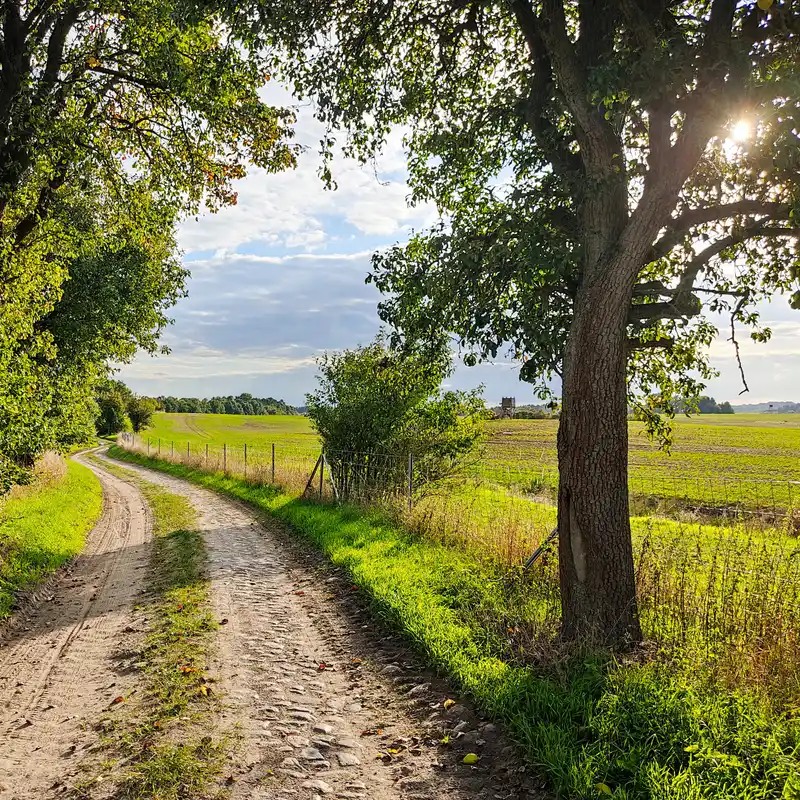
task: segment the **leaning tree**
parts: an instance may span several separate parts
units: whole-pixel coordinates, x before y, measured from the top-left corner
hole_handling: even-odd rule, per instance
[[[799,308],[797,241],[800,75],[798,2],[635,0],[295,0],[262,4],[262,20],[282,49],[281,69],[298,94],[315,98],[319,116],[330,127],[322,148],[330,153],[338,131],[346,131],[344,149],[366,160],[374,157],[395,125],[406,130],[412,202],[434,201],[442,215],[440,224],[375,257],[370,278],[386,296],[379,313],[407,337],[421,338],[447,330],[457,335],[469,364],[509,348],[522,363],[521,376],[544,394],[555,375],[561,378],[563,406],[558,438],[560,567],[564,637],[588,635],[622,648],[640,639],[630,530],[627,480],[628,408],[633,405],[657,429],[657,408],[669,408],[671,397],[696,397],[711,371],[706,347],[717,332],[708,311],[728,314],[733,348],[738,325],[762,341],[771,333],[759,324],[757,302],[778,292],[793,292],[791,304]]]

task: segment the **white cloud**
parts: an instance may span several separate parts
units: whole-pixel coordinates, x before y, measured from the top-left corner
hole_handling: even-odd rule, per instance
[[[307,149],[299,157],[296,169],[271,175],[258,168],[251,168],[248,177],[237,184],[238,202],[236,206],[184,222],[179,229],[179,244],[187,253],[223,249],[232,250],[255,243],[270,247],[316,249],[327,242],[338,239],[337,228],[347,222],[361,235],[399,238],[412,227],[425,227],[435,219],[435,210],[428,205],[410,209],[405,201],[410,191],[405,182],[405,156],[402,145],[402,131],[395,132],[388,139],[386,148],[375,165],[361,165],[340,155],[333,160],[333,175],[338,187],[334,192],[326,190],[318,174],[321,160],[317,149],[325,128],[313,118],[313,109],[307,105],[298,109],[295,140]],[[292,97],[278,87],[274,86],[264,93],[267,100],[276,105],[294,105]]]

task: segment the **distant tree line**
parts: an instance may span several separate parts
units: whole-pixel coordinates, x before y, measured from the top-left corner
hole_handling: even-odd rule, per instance
[[[532,419],[536,420],[553,419],[558,419],[560,411],[558,403],[552,403],[538,405],[534,404],[528,404],[517,406],[514,414],[514,418],[521,419]]]
[[[697,399],[696,407],[682,400],[675,401],[674,406],[675,413],[680,413],[721,414],[731,414],[735,413],[733,408],[728,401],[717,403],[713,397],[702,396]]]
[[[219,396],[208,399],[204,398],[178,398],[170,396],[161,396],[156,399],[159,409],[171,413],[205,413],[255,415],[282,414],[292,415],[297,413],[296,409],[283,401],[271,397],[263,398],[254,397],[248,393],[244,393],[237,396]]]
[[[738,413],[800,413],[800,403],[788,401],[775,401],[771,402],[738,405],[734,407],[734,411]]]

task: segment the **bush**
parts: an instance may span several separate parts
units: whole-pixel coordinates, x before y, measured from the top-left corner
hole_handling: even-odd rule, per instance
[[[488,415],[478,389],[471,392],[440,391],[440,383],[452,370],[449,352],[444,348],[404,353],[388,347],[380,337],[368,346],[324,355],[318,360],[320,388],[307,397],[308,413],[321,437],[326,455],[345,490],[356,483],[383,490],[404,483],[409,455],[415,460],[416,484],[437,480],[451,473],[475,447],[483,434],[483,422]]]
[[[99,387],[96,399],[99,410],[98,416],[96,421],[97,433],[102,436],[107,436],[126,431],[132,431],[131,421],[128,415],[128,402],[132,398],[132,394],[125,385],[117,381],[108,381]]]
[[[127,413],[131,423],[134,432],[139,432],[149,426],[153,415],[157,407],[157,403],[153,398],[132,396],[127,403]]]

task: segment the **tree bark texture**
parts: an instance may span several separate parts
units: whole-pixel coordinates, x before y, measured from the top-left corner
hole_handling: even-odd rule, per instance
[[[611,269],[604,271],[606,279],[598,279],[582,288],[577,301],[564,364],[562,411],[558,437],[559,483],[558,512],[560,578],[562,605],[562,636],[567,640],[585,639],[618,649],[627,649],[642,640],[638,616],[629,513],[626,367],[627,353],[625,320],[631,289],[625,277]]]

